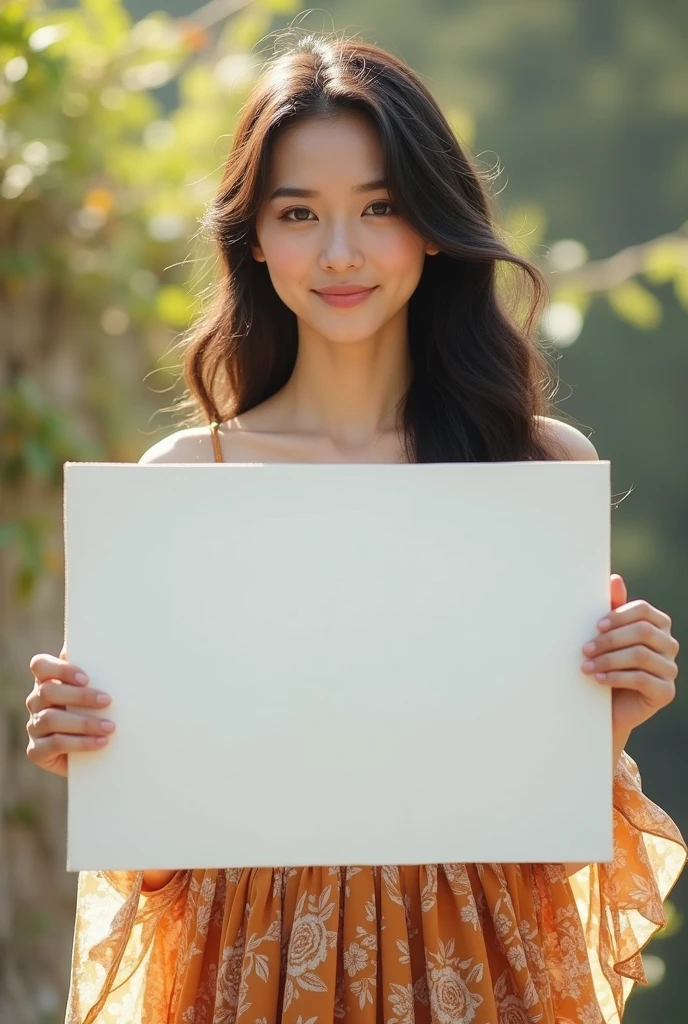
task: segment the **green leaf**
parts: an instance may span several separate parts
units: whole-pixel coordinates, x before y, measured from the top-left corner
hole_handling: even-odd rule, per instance
[[[226,34],[227,44],[230,50],[249,51],[269,30],[272,23],[272,17],[268,11],[250,7],[239,14],[228,23]]]
[[[301,0],[263,0],[263,4],[272,12],[276,14],[288,14],[295,13],[301,9]]]
[[[217,86],[215,81],[213,69],[202,65],[197,65],[192,67],[180,77],[178,84],[180,94],[184,103],[203,105],[216,94]]]
[[[688,310],[688,268],[684,268],[674,279],[674,288],[677,300],[684,309]]]
[[[654,284],[662,284],[673,280],[688,268],[688,242],[677,239],[660,242],[652,246],[646,254],[644,261],[644,274],[649,281]]]
[[[610,290],[607,295],[609,303],[618,316],[640,329],[649,330],[656,328],[661,322],[663,313],[662,306],[655,296],[638,281],[634,279],[625,282],[621,285]]]
[[[167,286],[160,289],[156,297],[156,309],[158,314],[163,321],[171,326],[179,328],[187,327],[191,318],[191,300],[187,293],[179,286]]]
[[[97,32],[96,37],[99,43],[105,43],[108,49],[116,52],[117,45],[121,43],[130,31],[131,25],[131,19],[124,5],[118,0],[81,0],[81,6],[93,19],[94,29],[97,25]]]

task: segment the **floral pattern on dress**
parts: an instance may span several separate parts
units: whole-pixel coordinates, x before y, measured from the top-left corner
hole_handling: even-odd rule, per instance
[[[633,984],[646,982],[640,951],[666,922],[663,903],[685,865],[688,849],[673,820],[643,794],[636,763],[624,751],[614,774],[614,861],[588,865],[569,879],[561,864],[458,864],[207,869],[179,871],[161,891],[141,893],[142,872],[81,872],[79,880],[67,1024],[331,1024],[338,1020],[361,1024],[618,1024]]]

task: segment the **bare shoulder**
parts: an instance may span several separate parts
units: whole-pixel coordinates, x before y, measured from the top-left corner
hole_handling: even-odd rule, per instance
[[[208,427],[200,426],[179,430],[157,442],[144,452],[139,460],[139,464],[211,463],[215,461],[211,436]]]
[[[563,458],[574,461],[593,460],[599,460],[599,455],[594,445],[583,433],[574,426],[550,417],[536,417],[544,441],[550,440],[554,442],[554,447],[562,452]]]

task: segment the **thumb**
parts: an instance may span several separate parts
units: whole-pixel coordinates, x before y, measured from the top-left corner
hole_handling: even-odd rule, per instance
[[[623,578],[618,574],[611,574],[610,579],[611,611],[627,602],[627,589]]]

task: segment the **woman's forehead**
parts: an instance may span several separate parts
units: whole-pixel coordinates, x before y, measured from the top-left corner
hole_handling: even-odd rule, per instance
[[[383,154],[377,131],[364,116],[346,112],[336,117],[312,118],[286,126],[274,140],[268,167],[268,194],[279,185],[290,184],[329,190],[343,186],[351,188],[383,177]]]

